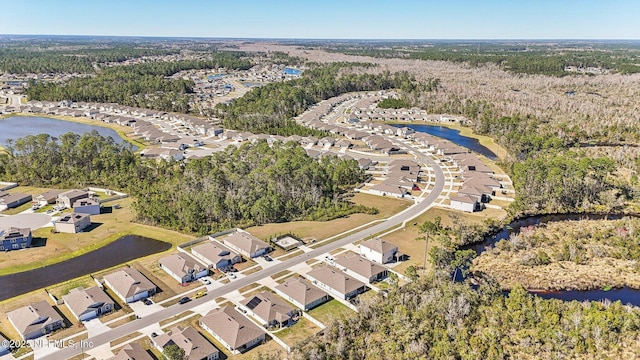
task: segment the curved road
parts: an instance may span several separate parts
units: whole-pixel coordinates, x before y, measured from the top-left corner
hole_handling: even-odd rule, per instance
[[[387,230],[414,218],[429,209],[444,189],[445,179],[444,173],[438,164],[428,156],[422,154],[415,148],[405,145],[409,149],[413,150],[418,156],[418,161],[430,165],[434,170],[436,179],[434,189],[420,202],[378,224],[320,247],[311,251],[281,262],[257,272],[232,281],[228,284],[212,290],[206,296],[181,305],[177,304],[87,339],[86,341],[92,342],[91,348],[102,345],[171,317],[175,316],[185,311],[256,282],[261,279],[278,273],[306,261],[356,241]],[[50,360],[56,359],[62,360],[70,358],[89,350],[90,348],[66,347],[40,358]]]

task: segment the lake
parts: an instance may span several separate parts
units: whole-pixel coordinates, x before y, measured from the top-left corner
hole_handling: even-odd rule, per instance
[[[411,124],[394,124],[395,127],[407,127],[419,132],[427,133],[450,141],[456,144],[469,149],[474,152],[478,153],[492,160],[497,160],[497,155],[485,146],[481,145],[477,139],[472,138],[460,135],[460,131],[458,130],[442,126]]]
[[[4,276],[0,276],[0,301],[7,299],[32,291],[96,272],[142,257],[171,249],[171,244],[169,243],[134,235],[127,235],[98,249],[80,256],[55,264],[40,268]],[[46,247],[36,247],[18,251],[48,251]]]
[[[117,132],[109,128],[61,120],[45,117],[17,116],[13,116],[5,119],[0,119],[0,145],[6,146],[8,139],[16,139],[30,135],[36,135],[44,133],[48,134],[53,137],[58,137],[69,132],[80,134],[89,133],[94,130],[104,137],[112,137],[117,143],[121,144],[125,141]]]

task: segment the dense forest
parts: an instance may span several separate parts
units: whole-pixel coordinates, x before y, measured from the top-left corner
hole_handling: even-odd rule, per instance
[[[475,289],[468,283],[454,283],[449,280],[426,278],[391,291],[387,297],[377,296],[360,302],[359,312],[354,318],[338,320],[325,329],[322,336],[311,338],[295,347],[289,357],[296,360],[347,359],[583,359],[628,359],[640,357],[640,350],[636,344],[640,320],[640,311],[620,304],[565,302],[558,300],[544,300],[527,293],[522,287],[516,287],[506,296],[492,283],[483,283]]]
[[[290,81],[270,84],[253,90],[242,97],[234,100],[229,105],[221,104],[216,108],[224,121],[225,128],[235,129],[257,133],[266,133],[284,135],[296,134],[301,135],[310,135],[312,131],[296,124],[292,119],[320,101],[349,92],[379,90],[395,88],[402,89],[408,93],[416,91],[417,84],[414,78],[405,73],[359,74],[355,74],[358,68],[372,67],[372,64],[362,63],[334,63],[322,66],[316,65],[313,69],[305,71],[304,77]]]
[[[327,50],[352,55],[358,55],[382,58],[402,58],[456,62],[478,66],[486,64],[496,64],[505,70],[523,74],[537,74],[553,76],[563,76],[571,74],[566,68],[571,67],[578,69],[597,68],[627,74],[640,72],[640,68],[638,64],[640,57],[640,49],[629,44],[611,43],[590,44],[580,43],[565,43],[561,45],[539,43],[535,44],[515,43],[487,43],[483,42],[455,43],[440,42],[426,45],[422,44],[390,43],[385,47],[361,44],[357,45],[328,46]]]
[[[132,45],[120,45],[107,48],[93,48],[71,49],[28,49],[17,47],[0,48],[0,72],[17,74],[30,73],[94,73],[96,69],[93,64],[112,62],[120,62],[130,59],[148,56],[168,55],[178,53],[178,49],[161,49],[146,47],[136,47]]]
[[[64,83],[42,82],[31,81],[26,92],[30,99],[54,101],[67,100],[89,102],[116,103],[124,105],[167,111],[186,113],[190,111],[188,93],[193,92],[193,82],[189,80],[177,79],[167,79],[166,77],[183,70],[194,69],[215,69],[219,68],[236,69],[247,69],[252,66],[251,62],[242,58],[242,53],[215,53],[210,60],[188,60],[169,62],[152,62],[133,65],[108,67],[95,76],[74,78]]]
[[[324,157],[318,161],[307,156],[304,150],[294,143],[285,144],[277,143],[271,148],[263,141],[253,144],[245,144],[239,148],[231,147],[210,157],[192,160],[186,163],[145,160],[133,152],[128,145],[118,145],[110,138],[104,138],[96,133],[81,135],[68,133],[57,139],[45,134],[18,139],[7,146],[7,154],[0,155],[0,177],[26,185],[69,188],[93,185],[104,186],[128,192],[137,199],[135,207],[139,221],[185,232],[203,234],[231,227],[297,220],[331,219],[355,212],[375,212],[376,210],[351,204],[346,196],[349,189],[363,180],[364,175],[355,160],[343,160],[336,157]]]
[[[454,281],[456,271],[462,271],[466,275],[474,250],[456,250],[454,244],[462,241],[454,238],[452,242],[429,250],[431,270],[421,277],[414,271],[412,283],[399,287],[394,282],[386,295],[359,296],[359,312],[351,318],[337,319],[325,329],[320,336],[310,338],[294,347],[289,357],[294,360],[341,359],[601,359],[628,359],[640,357],[640,348],[635,346],[640,325],[640,310],[617,303],[546,300],[528,293],[523,287],[515,285],[508,294],[490,277],[477,275],[474,280]],[[458,222],[450,229],[442,229],[437,221],[420,224],[421,232],[434,232],[440,235],[453,235],[460,231]]]

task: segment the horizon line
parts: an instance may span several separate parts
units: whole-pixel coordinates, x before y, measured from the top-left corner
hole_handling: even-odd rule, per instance
[[[8,37],[12,36],[21,37],[28,37],[32,36],[39,37],[76,37],[99,38],[138,38],[161,39],[191,39],[214,40],[250,40],[273,41],[282,41],[286,40],[293,41],[398,41],[402,42],[415,41],[640,41],[638,38],[540,38],[350,38],[294,37],[238,37],[216,36],[176,36],[154,35],[107,35],[85,34],[0,34],[0,37]]]

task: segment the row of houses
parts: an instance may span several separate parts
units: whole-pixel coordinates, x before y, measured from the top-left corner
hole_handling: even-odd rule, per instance
[[[369,188],[369,192],[383,196],[392,196],[400,198],[411,194],[411,191],[420,191],[419,185],[421,169],[420,165],[414,161],[406,159],[399,159],[389,162],[386,169],[385,178],[382,183],[377,184]]]
[[[270,245],[247,232],[237,228],[234,232],[222,238],[222,243],[213,238],[191,248],[191,255],[184,252],[169,255],[158,260],[159,267],[180,283],[185,284],[196,280],[209,274],[210,269],[222,271],[227,270],[237,263],[241,262],[243,256],[249,259],[261,256],[267,254],[271,249]]]

